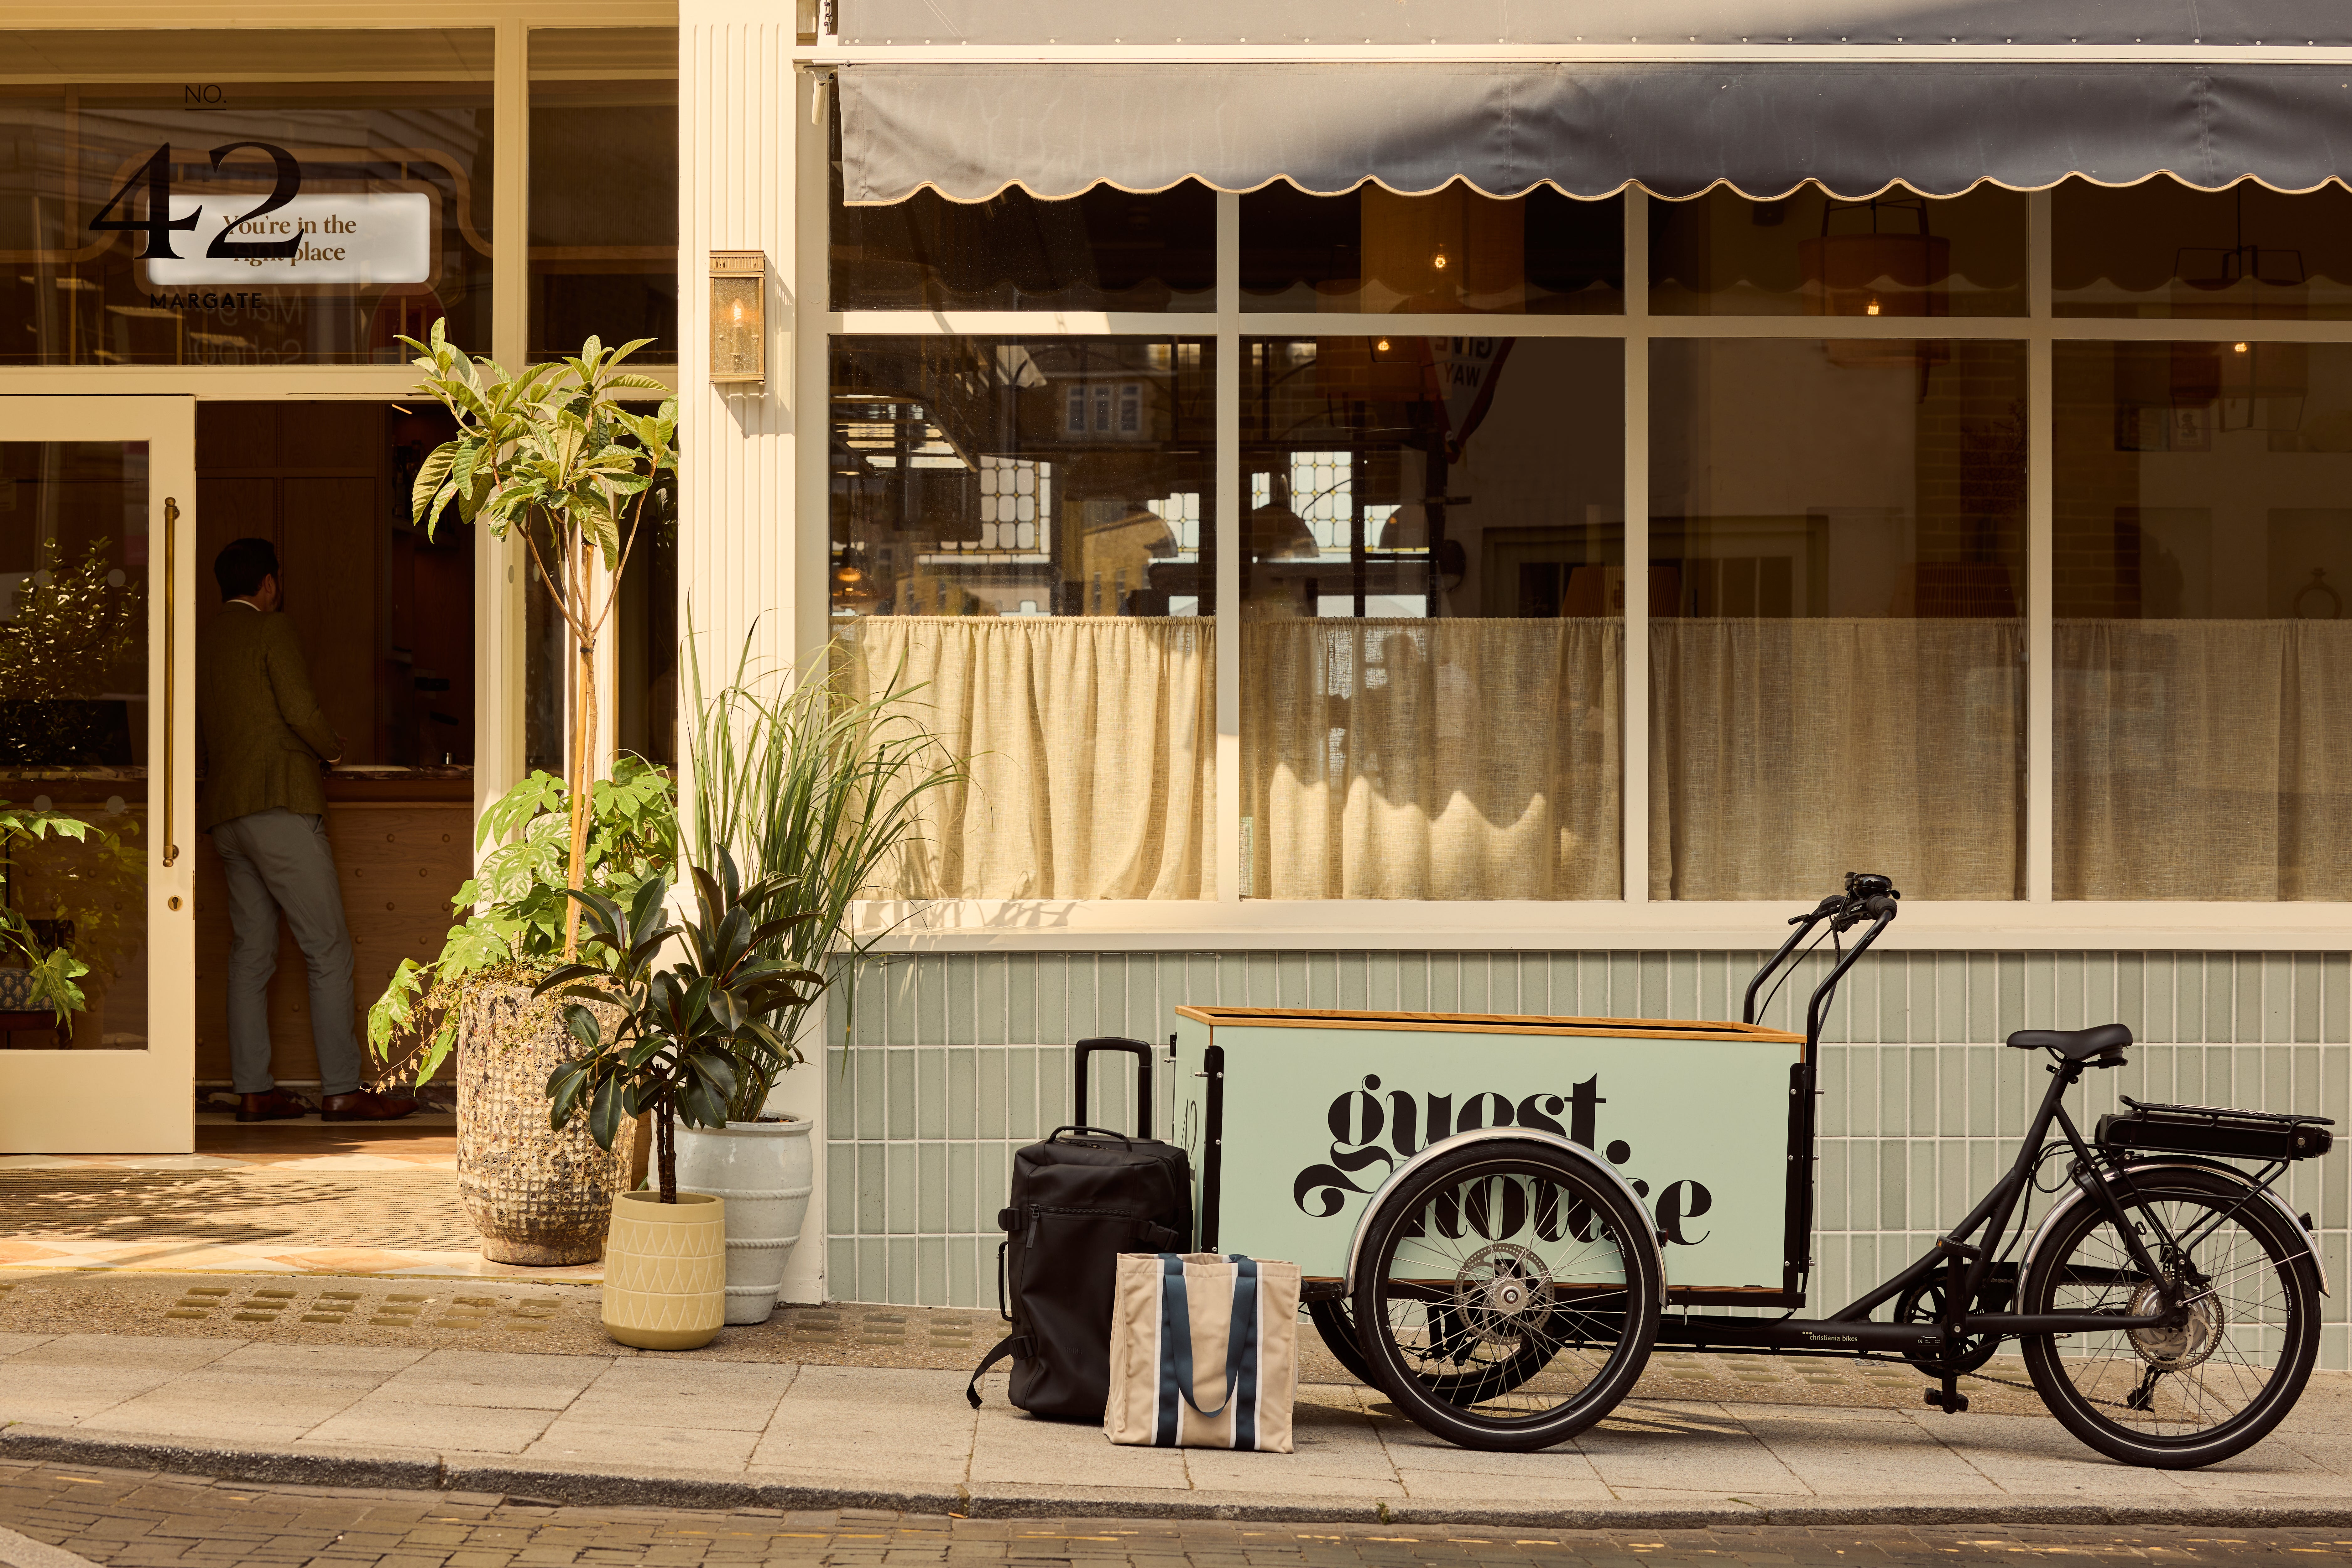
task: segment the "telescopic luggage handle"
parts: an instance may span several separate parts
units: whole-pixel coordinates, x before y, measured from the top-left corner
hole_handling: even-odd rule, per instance
[[[1139,1059],[1135,1137],[1148,1139],[1152,1137],[1152,1047],[1144,1042],[1124,1037],[1095,1037],[1078,1041],[1075,1047],[1074,1113],[1081,1118],[1087,1114],[1088,1058],[1097,1049],[1130,1053]]]

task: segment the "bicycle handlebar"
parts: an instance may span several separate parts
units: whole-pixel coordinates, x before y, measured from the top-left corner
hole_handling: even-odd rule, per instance
[[[1808,1037],[1814,1036],[1819,1013],[1840,979],[1862,952],[1865,951],[1897,914],[1900,894],[1888,877],[1882,874],[1848,872],[1843,891],[1825,896],[1813,910],[1790,918],[1788,923],[1796,929],[1749,981],[1743,1005],[1743,1022],[1755,1024],[1758,992],[1790,958],[1801,942],[1824,920],[1834,932],[1843,932],[1867,921],[1872,925],[1818,989],[1809,1010]]]

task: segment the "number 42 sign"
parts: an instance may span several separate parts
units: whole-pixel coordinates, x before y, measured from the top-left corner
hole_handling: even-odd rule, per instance
[[[275,173],[270,193],[242,213],[225,202],[208,242],[202,236],[205,200],[173,191],[172,148],[161,145],[89,222],[90,231],[144,234],[148,238],[142,260],[150,285],[162,288],[234,285],[376,286],[425,283],[431,278],[434,226],[433,197],[419,191],[303,195],[303,169],[290,151],[264,142],[234,142],[210,150],[210,169],[216,175],[228,154],[248,149],[268,155]],[[184,232],[202,253],[184,257],[174,237]],[[134,195],[143,184],[145,216],[131,216]]]

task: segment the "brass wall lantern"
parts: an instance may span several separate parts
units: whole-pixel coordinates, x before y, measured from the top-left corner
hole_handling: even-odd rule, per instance
[[[710,254],[710,381],[715,384],[756,385],[764,382],[764,331],[765,256],[761,250],[715,251]]]

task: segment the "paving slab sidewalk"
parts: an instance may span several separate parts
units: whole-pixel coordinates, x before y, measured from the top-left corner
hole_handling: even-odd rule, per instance
[[[2352,1525],[2352,1373],[2320,1373],[2284,1428],[2245,1456],[2203,1470],[2169,1473],[2116,1466],[2086,1450],[2048,1417],[1643,1397],[1573,1443],[1528,1456],[1469,1452],[1433,1439],[1360,1385],[1316,1383],[1300,1388],[1297,1453],[1287,1456],[1114,1447],[1092,1426],[1034,1420],[1007,1406],[1002,1377],[986,1380],[983,1409],[968,1408],[962,1374],[937,1370],[280,1342],[222,1337],[0,1333],[0,1458],[154,1467],[211,1476],[327,1485],[416,1487],[639,1506],[871,1507],[956,1513],[1297,1520],[1444,1520],[1538,1524],[2095,1522]]]

